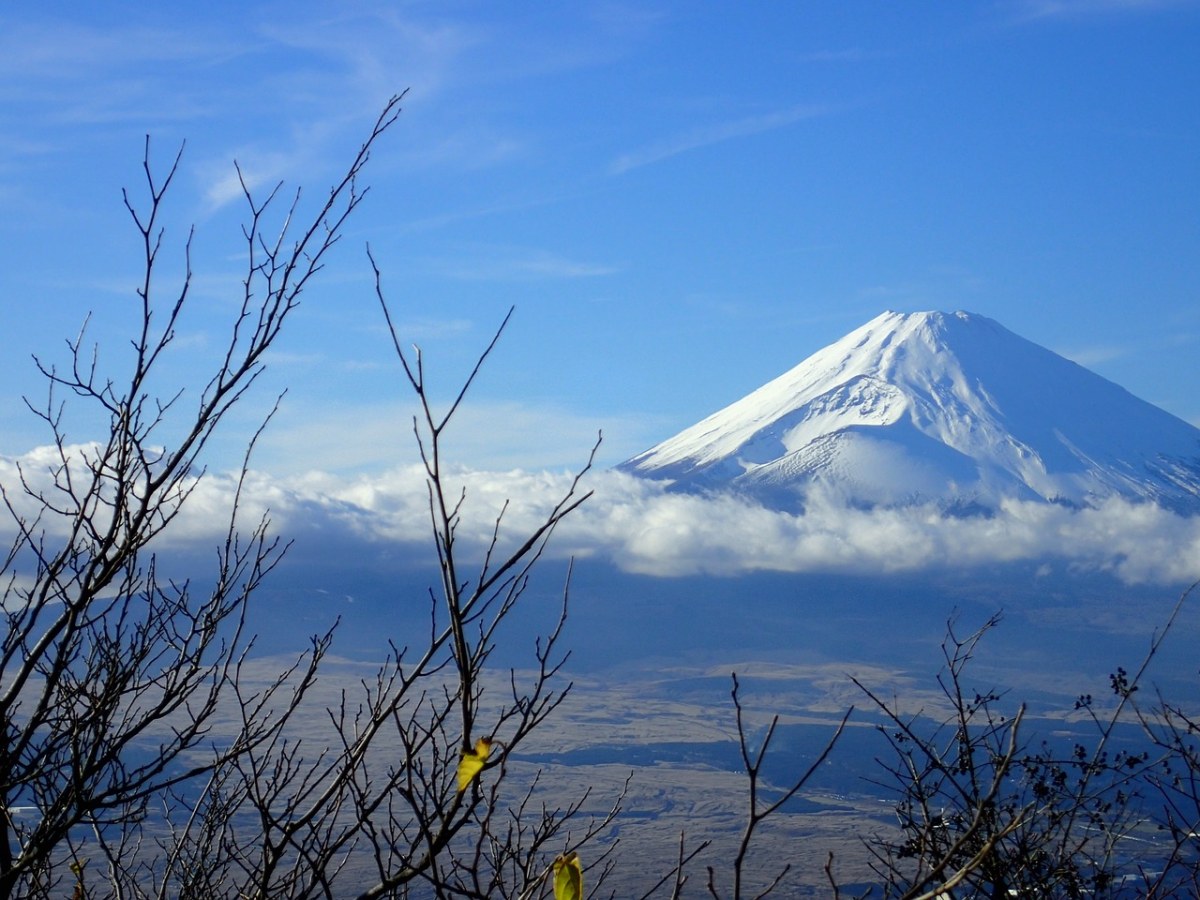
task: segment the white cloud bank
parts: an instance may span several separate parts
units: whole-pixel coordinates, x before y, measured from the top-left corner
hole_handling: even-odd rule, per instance
[[[659,576],[734,575],[756,571],[890,573],[1048,560],[1086,569],[1107,571],[1130,583],[1184,583],[1200,578],[1200,516],[1184,517],[1154,506],[1113,500],[1096,508],[1079,510],[1031,502],[1008,502],[992,517],[947,517],[932,506],[869,510],[852,509],[828,499],[812,498],[803,516],[774,511],[730,495],[700,496],[669,492],[664,485],[609,471],[590,474],[583,487],[594,495],[562,524],[552,540],[551,554],[607,559],[625,571]],[[251,472],[243,487],[241,515],[247,527],[268,512],[278,534],[303,537],[305,553],[319,553],[322,545],[345,548],[347,540],[396,545],[398,553],[429,553],[428,500],[423,470],[414,464],[371,477],[343,478],[321,473],[282,478]],[[533,529],[570,485],[570,473],[458,470],[452,474],[454,496],[460,484],[467,494],[458,535],[461,547],[482,549],[491,538],[496,516],[505,508],[503,534],[515,539]],[[236,483],[229,475],[210,475],[199,483],[161,546],[209,546],[223,535]],[[19,495],[16,467],[19,462],[29,481],[43,481],[56,455],[41,447],[17,459],[0,457],[0,479],[18,510],[34,511]]]

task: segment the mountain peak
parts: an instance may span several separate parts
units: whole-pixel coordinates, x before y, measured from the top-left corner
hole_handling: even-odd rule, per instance
[[[668,479],[684,490],[735,489],[745,491],[776,507],[795,508],[813,490],[829,491],[854,504],[891,505],[933,501],[952,507],[994,508],[1006,498],[1090,505],[1115,496],[1193,511],[1200,509],[1200,431],[1084,368],[1013,333],[987,317],[963,311],[902,313],[888,310],[745,397],[620,466],[636,475]]]

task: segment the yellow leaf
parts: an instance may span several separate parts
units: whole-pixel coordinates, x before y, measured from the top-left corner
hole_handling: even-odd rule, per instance
[[[463,793],[482,769],[490,752],[492,741],[487,738],[480,738],[475,743],[474,750],[464,751],[457,770],[458,792]]]
[[[554,894],[555,900],[582,900],[582,872],[581,865],[578,855],[573,851],[557,856],[553,863],[554,879]]]

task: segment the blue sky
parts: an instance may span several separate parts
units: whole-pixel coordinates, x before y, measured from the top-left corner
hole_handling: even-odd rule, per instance
[[[579,463],[602,428],[601,464],[615,464],[733,401],[884,310],[969,309],[1078,361],[1186,420],[1200,424],[1200,4],[1181,0],[994,0],[972,3],[417,2],[136,4],[49,3],[0,11],[0,372],[0,454],[21,454],[45,439],[19,399],[42,394],[28,355],[57,360],[89,310],[103,357],[117,359],[132,316],[139,250],[119,190],[138,196],[144,135],[161,167],[186,139],[181,175],[169,202],[167,253],[196,225],[194,301],[173,364],[181,378],[200,370],[237,290],[241,202],[230,188],[235,158],[260,190],[280,180],[319,196],[339,174],[389,94],[408,89],[402,118],[378,148],[368,173],[373,190],[276,353],[249,423],[283,385],[290,391],[257,461],[277,477],[362,478],[411,461],[405,397],[372,292],[366,241],[379,259],[403,339],[418,343],[447,391],[513,304],[517,312],[450,445],[458,460],[482,470],[561,468]]]

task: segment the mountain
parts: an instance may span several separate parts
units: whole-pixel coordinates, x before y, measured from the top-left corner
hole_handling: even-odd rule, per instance
[[[671,480],[676,490],[736,489],[778,508],[802,508],[805,496],[817,489],[856,505],[903,505],[932,501],[959,511],[995,509],[1005,497],[1091,506],[1112,496],[1155,503],[1182,512],[1200,512],[1200,430],[1082,367],[1011,332],[984,316],[963,312],[886,312],[752,393],[618,467],[639,476]]]

